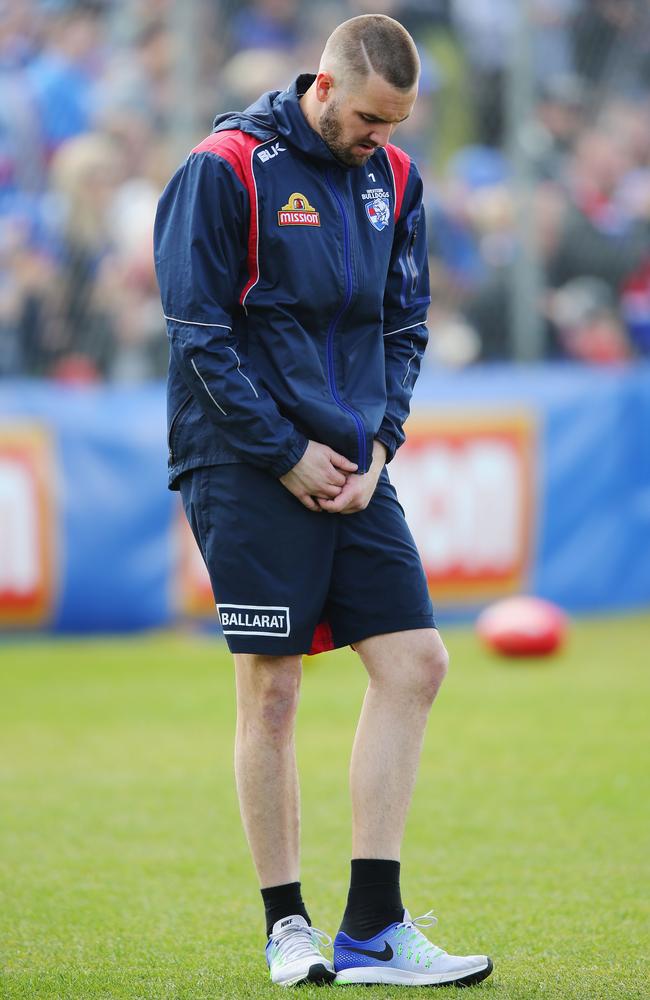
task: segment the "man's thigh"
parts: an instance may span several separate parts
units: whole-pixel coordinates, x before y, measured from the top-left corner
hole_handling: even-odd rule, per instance
[[[371,636],[355,643],[355,648],[366,668],[371,679],[380,682],[394,681],[396,677],[403,681],[408,681],[418,689],[428,690],[434,695],[444,678],[448,664],[448,654],[438,630],[434,628],[425,628]]]
[[[330,588],[324,616],[330,626],[334,646],[352,644],[374,635],[436,627],[426,577],[419,554],[393,487],[384,470],[369,506],[363,511],[349,515],[339,515],[338,533]]]
[[[285,656],[309,651],[314,630],[319,621],[330,583],[336,531],[334,519],[327,514],[310,512],[273,477],[261,470],[245,464],[228,464],[192,470],[181,477],[180,487],[186,514],[208,570],[225,637],[232,652]]]

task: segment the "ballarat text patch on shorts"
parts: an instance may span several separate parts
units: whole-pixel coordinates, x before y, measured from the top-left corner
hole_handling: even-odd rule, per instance
[[[290,632],[290,618],[289,607],[223,604],[218,604],[217,608],[224,634],[241,635],[247,635],[288,636]]]

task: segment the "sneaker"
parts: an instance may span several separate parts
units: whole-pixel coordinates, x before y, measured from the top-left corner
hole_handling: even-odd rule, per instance
[[[407,986],[422,986],[452,983],[458,986],[470,986],[480,982],[492,973],[493,965],[489,957],[480,955],[459,957],[450,955],[429,941],[418,928],[433,926],[437,921],[431,911],[413,920],[405,909],[403,922],[389,925],[386,929],[369,940],[356,941],[339,930],[334,942],[334,963],[336,974],[335,984],[393,984]]]
[[[325,933],[310,926],[302,915],[293,915],[277,921],[274,925],[266,947],[266,956],[272,982],[284,986],[294,986],[304,983],[328,983],[334,981],[335,975],[333,963],[322,954],[321,947],[332,945],[332,939]]]

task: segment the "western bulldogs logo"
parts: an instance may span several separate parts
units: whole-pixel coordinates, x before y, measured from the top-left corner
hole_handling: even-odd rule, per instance
[[[371,202],[366,202],[365,206],[366,212],[370,222],[376,230],[381,231],[388,226],[390,219],[390,208],[388,198],[376,198]]]

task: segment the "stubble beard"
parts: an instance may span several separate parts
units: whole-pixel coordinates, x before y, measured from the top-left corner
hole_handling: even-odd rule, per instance
[[[319,120],[319,128],[321,136],[334,156],[342,163],[347,166],[356,167],[364,165],[373,153],[362,155],[353,153],[350,147],[345,145],[341,140],[342,129],[338,115],[339,107],[338,101],[332,101],[325,108]]]

